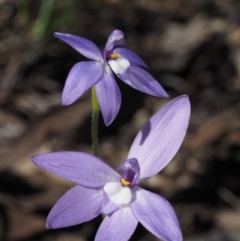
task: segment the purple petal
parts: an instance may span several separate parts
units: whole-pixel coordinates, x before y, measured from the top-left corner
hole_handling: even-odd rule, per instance
[[[114,73],[121,79],[129,79],[130,66],[130,62],[127,59],[120,57],[115,60],[111,59],[108,62],[108,63]]]
[[[111,70],[109,66],[105,66],[105,70],[103,75],[99,82],[96,85],[96,91],[98,100],[100,107],[104,120],[106,126],[110,125],[115,118],[119,111],[121,104],[121,94],[113,75]]]
[[[84,94],[87,90],[98,82],[101,77],[103,73],[103,65],[98,62],[94,61],[83,61],[74,65],[69,74],[66,81],[62,95],[62,104],[65,105],[69,105],[76,101],[76,100]]]
[[[128,207],[124,207],[115,212],[110,216],[106,216],[103,221],[99,228],[95,238],[95,241],[125,241],[129,240],[129,239],[133,233],[136,228],[138,222],[135,217],[134,217],[130,208]]]
[[[140,57],[136,54],[130,50],[126,48],[120,47],[118,47],[114,49],[113,53],[119,53],[121,58],[122,57],[128,59],[131,64],[132,65],[136,65],[141,66],[147,68],[148,68],[148,67]]]
[[[135,201],[131,203],[131,208],[134,215],[139,222],[148,230],[159,238],[166,241],[181,241],[183,240],[181,232],[177,218],[175,213],[171,205],[167,200],[160,196],[145,190],[139,188],[135,188],[137,189]]]
[[[102,187],[109,182],[120,181],[120,175],[114,170],[105,163],[98,158],[92,155],[86,153],[65,151],[67,152],[62,152],[48,153],[36,155],[31,158],[34,163],[38,166],[48,171],[66,179],[87,187],[95,188]]]
[[[81,37],[75,35],[69,34],[67,34],[56,32],[55,31],[54,36],[62,40],[68,44],[84,56],[90,59],[99,61],[103,62],[102,54],[101,53],[98,47],[92,42],[91,41]]]
[[[103,213],[109,215],[114,212],[118,209],[127,205],[129,205],[132,199],[132,194],[131,189],[127,186],[122,185],[122,183],[120,182],[109,182],[104,186],[103,191],[102,214]]]
[[[110,35],[108,39],[105,47],[105,51],[112,51],[114,47],[119,46],[123,46],[125,45],[125,41],[123,32],[120,30],[114,30]]]
[[[52,229],[71,226],[74,225],[89,221],[97,216],[101,213],[101,207],[103,196],[101,190],[86,188],[78,185],[70,190],[59,199],[50,212],[47,219],[47,227]]]
[[[119,209],[119,207],[116,203],[112,202],[111,201],[108,196],[106,192],[103,191],[103,199],[102,203],[101,212],[102,213],[106,215],[112,214],[114,212]]]
[[[185,136],[189,121],[190,115],[190,105],[189,100],[187,96],[181,96],[171,101],[160,110],[149,120],[138,134],[135,139],[132,145],[129,153],[128,158],[137,158],[139,163],[141,172],[140,176],[141,180],[148,178],[156,174],[168,164],[174,156],[180,147]]]
[[[147,94],[159,97],[168,97],[168,95],[158,82],[147,72],[141,68],[137,66],[130,66],[130,68],[128,77],[125,75],[118,75],[121,80],[125,82],[125,83],[138,90]]]

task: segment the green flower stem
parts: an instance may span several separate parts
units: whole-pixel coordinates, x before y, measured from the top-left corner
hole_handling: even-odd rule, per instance
[[[92,92],[92,150],[94,155],[97,156],[98,156],[98,124],[99,110],[100,110],[97,97],[96,95],[96,91],[94,85],[91,90]]]

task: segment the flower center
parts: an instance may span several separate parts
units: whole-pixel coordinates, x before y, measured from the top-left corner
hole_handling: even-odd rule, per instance
[[[108,215],[112,213],[118,209],[126,206],[130,204],[132,199],[132,195],[131,188],[135,186],[138,183],[140,175],[140,169],[138,161],[136,158],[130,158],[132,159],[128,159],[121,164],[118,168],[121,172],[121,181],[119,182],[112,182],[106,183],[104,187],[103,188],[103,201],[101,210],[102,212],[103,213]]]
[[[103,194],[102,213],[106,214],[108,215],[122,207],[129,205],[132,199],[132,196],[130,187],[123,186],[120,182],[110,182],[106,184],[105,185],[103,189]]]
[[[123,186],[130,186],[131,184],[131,182],[126,180],[123,178],[121,178],[121,182]]]
[[[121,176],[121,180],[122,186],[128,187],[126,186],[132,187],[136,185],[138,183],[140,174],[140,169],[138,161],[136,158],[132,158],[130,159],[129,159],[124,162],[119,166],[120,167],[117,169],[122,171]]]
[[[116,60],[120,55],[119,53],[114,53],[110,55],[110,59]]]

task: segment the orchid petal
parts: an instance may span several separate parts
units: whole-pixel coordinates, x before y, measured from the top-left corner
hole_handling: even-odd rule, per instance
[[[181,241],[183,240],[181,232],[177,218],[175,213],[171,205],[167,200],[160,196],[145,190],[139,188],[135,188],[139,190],[136,191],[136,197],[135,201],[131,203],[131,208],[134,215],[139,222],[147,229],[159,238],[165,241]]]
[[[135,217],[134,217],[130,208],[128,207],[124,207],[115,212],[111,215],[110,216],[106,216],[103,221],[99,228],[95,238],[95,241],[124,241],[129,240],[129,239],[133,233],[137,226],[138,222]]]
[[[86,188],[78,185],[71,189],[65,194],[61,197],[51,210],[48,216],[47,221],[47,227],[52,229],[71,226],[74,225],[89,221],[99,215],[101,212],[102,196],[103,198],[102,190],[98,190],[94,189]]]
[[[119,46],[123,46],[125,45],[125,41],[123,32],[119,30],[114,30],[110,35],[108,39],[105,47],[105,51],[112,51],[114,47]]]
[[[62,97],[62,104],[65,105],[69,105],[76,101],[79,97],[80,97],[91,87],[97,83],[100,79],[103,73],[103,66],[101,63],[94,61],[83,61],[74,65],[69,74],[66,81],[63,92]]]
[[[187,96],[181,96],[171,101],[155,114],[145,125],[142,129],[137,135],[130,149],[128,156],[128,158],[137,158],[140,166],[140,176],[141,180],[148,178],[156,174],[168,164],[174,156],[180,147],[185,136],[189,121],[190,115],[190,105],[189,100]]]
[[[126,48],[122,47],[118,47],[114,49],[113,53],[119,53],[120,55],[120,57],[127,59],[131,64],[132,65],[136,65],[141,66],[147,68],[148,68],[148,67],[144,61],[136,54],[130,50]]]
[[[131,202],[132,198],[131,188],[124,186],[119,182],[110,182],[106,184],[103,189],[104,190],[103,195],[102,212],[107,215],[110,214],[118,209],[127,205]]]
[[[126,204],[126,205],[130,203],[132,198],[131,190],[130,188],[126,186],[121,186],[123,185],[119,182],[110,182],[106,184],[103,189],[104,191],[107,195],[110,201],[118,205],[122,205]]]
[[[91,41],[81,37],[75,35],[69,34],[67,34],[56,32],[55,31],[54,36],[60,39],[68,44],[84,56],[90,59],[104,62],[103,61],[102,55],[98,47],[92,42]]]
[[[130,63],[127,59],[119,57],[119,58],[115,59],[117,60],[112,60],[112,59],[108,61],[108,63],[111,67],[111,68],[116,75],[121,79],[124,78],[128,78],[129,76]]]
[[[103,199],[102,203],[101,212],[102,213],[105,215],[109,215],[118,210],[119,208],[120,207],[116,204],[110,201],[109,197],[108,196],[104,191],[103,194]]]
[[[98,158],[92,155],[86,153],[65,151],[67,152],[58,152],[41,154],[31,157],[32,161],[38,166],[48,171],[66,179],[82,185],[86,187],[95,188],[103,187],[106,183],[120,180],[120,175],[114,170],[105,163]]]
[[[104,73],[102,77],[96,85],[95,87],[98,100],[100,107],[104,120],[104,121],[107,126],[110,125],[115,118],[119,111],[121,104],[121,94],[118,86],[115,80],[111,70],[109,66],[107,65],[106,64]]]
[[[147,72],[141,68],[137,66],[131,66],[129,69],[129,75],[119,75],[119,78],[127,84],[136,89],[140,91],[154,96],[161,97],[168,97],[168,95],[159,83]]]

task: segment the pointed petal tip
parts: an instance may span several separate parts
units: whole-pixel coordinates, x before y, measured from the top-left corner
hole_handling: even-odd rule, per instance
[[[57,37],[59,33],[60,32],[55,32],[54,31],[53,36]]]
[[[103,119],[104,121],[105,126],[107,126],[107,127],[111,125],[115,118],[116,117],[109,117],[103,114],[102,110],[101,109]]]
[[[105,120],[104,118],[104,122],[106,126],[108,126],[114,121],[112,120]]]
[[[159,86],[154,86],[157,87],[154,91],[155,92],[149,93],[147,94],[151,94],[153,96],[161,98],[169,98],[169,94],[167,94],[167,93],[160,85],[159,83]],[[143,92],[142,90],[138,89],[139,91]],[[146,93],[145,91],[144,93]]]
[[[181,95],[177,97],[174,99],[179,99],[184,98],[182,99],[186,98],[184,99],[189,99],[188,95]]]
[[[156,97],[165,98],[169,98],[169,94],[165,91],[159,83],[158,82],[158,86],[155,87],[159,87],[155,89],[155,94],[153,93],[152,95]]]
[[[176,103],[181,106],[184,105],[187,110],[188,108],[190,112],[191,107],[190,103],[189,96],[185,95],[180,95],[182,96],[179,96],[173,99],[168,103],[166,104],[172,105],[172,103]]]
[[[169,98],[169,93],[168,95],[165,91],[165,93],[162,93],[161,96],[163,98]]]
[[[39,160],[39,158],[38,157],[42,154],[37,154],[30,157],[30,158],[33,163],[38,166]]]
[[[46,222],[45,226],[46,226],[47,229],[53,229],[62,228],[60,226],[56,225],[54,225],[54,221],[52,219],[51,221],[48,215]]]
[[[67,106],[72,104],[73,103],[75,102],[73,101],[69,101],[69,100],[64,98],[63,96],[61,102],[62,106]]]
[[[117,29],[115,29],[115,31],[114,29],[112,33],[124,34],[121,30]]]
[[[59,32],[55,32],[54,31],[53,36],[58,38],[65,35],[65,36],[69,35],[64,33]]]
[[[106,126],[110,126],[113,122],[115,119],[116,115],[112,116],[107,116],[102,113],[104,122]]]
[[[40,153],[42,154],[37,154],[30,157],[32,162],[37,166],[44,169],[42,166],[44,163],[44,158],[43,160],[44,155],[49,154],[47,153]]]
[[[181,103],[179,102],[181,102],[185,105],[188,106],[189,110],[191,108],[190,103],[189,97],[186,95],[182,95],[180,96],[179,96],[172,100],[172,101],[177,102]]]
[[[102,110],[101,110],[104,122],[105,126],[110,126],[114,120],[117,114],[113,116],[110,116],[104,115]]]
[[[114,120],[117,114],[113,116],[108,116],[104,115],[102,110],[101,110],[104,122],[105,126],[110,126]]]

